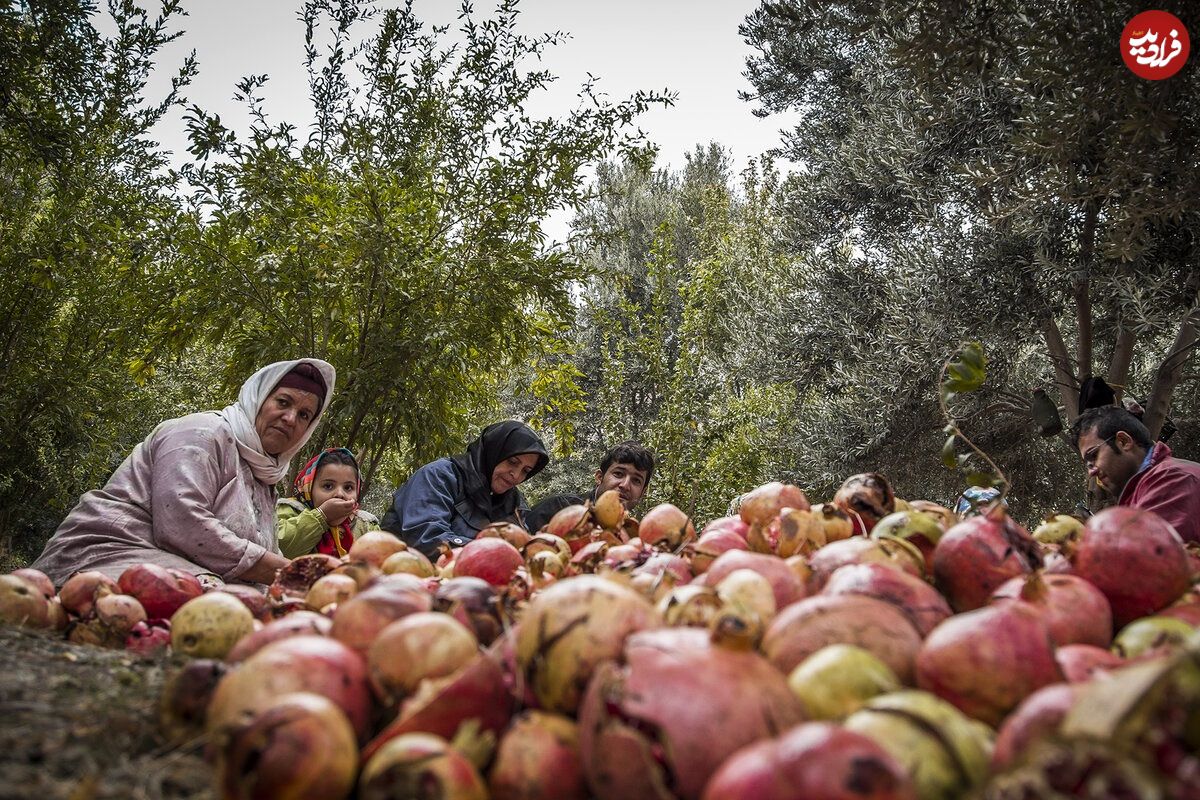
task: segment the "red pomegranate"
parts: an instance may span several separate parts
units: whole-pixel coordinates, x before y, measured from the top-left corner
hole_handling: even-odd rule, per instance
[[[500,538],[519,549],[523,548],[529,541],[531,537],[528,531],[518,525],[508,522],[496,522],[481,529],[477,535],[475,540],[490,538]]]
[[[1025,698],[1005,720],[998,733],[995,743],[992,760],[993,771],[1005,770],[1033,742],[1049,734],[1054,734],[1079,695],[1078,687],[1069,683],[1056,683],[1044,687]]]
[[[207,728],[211,734],[218,735],[238,727],[242,720],[267,708],[280,696],[297,691],[310,691],[328,698],[346,714],[360,741],[364,739],[370,728],[372,703],[365,661],[361,654],[332,638],[316,636],[297,636],[271,643],[250,657],[239,667],[226,674],[217,686],[208,709]]]
[[[125,648],[130,651],[144,658],[155,658],[166,653],[171,641],[170,621],[166,620],[139,621],[130,630],[125,639]]]
[[[117,581],[98,571],[87,571],[74,574],[64,583],[59,592],[59,598],[64,609],[78,618],[89,618],[94,612],[94,601],[99,593],[121,593]]]
[[[721,555],[730,550],[747,550],[746,538],[731,528],[722,528],[715,530],[706,530],[690,548],[690,555],[692,570],[696,575],[702,574],[709,569],[714,561]]]
[[[425,689],[403,703],[396,718],[363,748],[362,761],[367,761],[391,740],[409,733],[424,732],[451,739],[464,722],[475,720],[481,731],[498,735],[507,727],[511,717],[513,702],[498,655],[489,651],[479,654],[470,662],[451,676],[428,683]]]
[[[1020,575],[1026,575],[1043,564],[1038,546],[1026,530],[1010,518],[1002,508],[985,515],[972,516],[956,525],[944,534],[935,549],[932,570],[935,584],[957,612],[969,611],[986,605],[993,592],[1007,580]]]
[[[905,613],[890,603],[867,596],[845,594],[841,595],[821,595],[802,600],[779,613],[768,627],[762,643],[762,651],[776,668],[786,675],[809,656],[826,646],[834,644],[853,644],[871,652],[886,664],[904,684],[912,685],[914,659],[921,645],[921,637]]]
[[[891,603],[905,613],[923,638],[941,622],[952,615],[952,611],[944,598],[928,583],[910,574],[879,563],[850,564],[840,568],[831,575],[822,592],[827,595],[854,594],[872,597]]]
[[[954,616],[940,625],[927,637],[916,658],[917,686],[945,699],[969,716],[995,726],[1023,699],[1039,688],[1064,679],[1054,657],[1054,650],[1049,631],[1037,610],[1019,601],[1010,600]]]
[[[483,579],[493,586],[504,586],[508,584],[517,568],[523,566],[524,561],[519,550],[507,541],[498,537],[471,540],[460,550],[455,560],[454,573],[455,577],[474,577]]]
[[[589,786],[597,800],[661,797],[698,798],[717,767],[738,749],[803,721],[803,711],[780,673],[755,652],[728,649],[712,644],[705,630],[672,628],[633,634],[625,644],[623,665],[606,662],[594,673],[580,712],[580,751]]]
[[[356,736],[342,710],[324,696],[308,692],[297,692],[279,697],[237,726],[223,733],[216,743],[216,780],[227,800],[249,800],[266,797],[318,800],[347,797],[354,785],[358,765]]]
[[[689,517],[673,504],[665,503],[654,507],[642,519],[639,524],[639,537],[644,545],[663,550],[675,551],[682,545],[696,538],[695,529]]]
[[[264,592],[254,587],[248,585],[231,583],[224,586],[219,590],[237,597],[251,612],[255,619],[266,622],[272,618],[270,602]]]
[[[378,568],[392,555],[407,549],[407,545],[396,535],[387,531],[375,530],[363,534],[355,540],[347,554],[347,560],[353,562],[366,562]]]
[[[1013,578],[1000,586],[993,595],[993,599],[1018,599],[1028,603],[1040,611],[1056,646],[1079,643],[1107,647],[1111,644],[1113,635],[1112,614],[1107,600],[1099,590],[1084,579],[1072,574],[1045,574],[1036,570],[1028,576]]]
[[[269,622],[261,628],[240,639],[226,656],[225,661],[232,664],[242,662],[270,643],[295,636],[306,635],[328,636],[333,622],[323,615],[307,610],[299,610],[279,619]]]
[[[434,612],[417,612],[387,625],[373,641],[367,652],[368,670],[372,686],[380,700],[389,706],[410,695],[427,679],[445,677],[456,672],[475,658],[479,651],[477,639],[470,628],[446,614]]]
[[[1190,566],[1183,544],[1173,527],[1152,512],[1130,507],[1118,506],[1103,510],[1089,519],[1070,557],[1074,573],[1088,580],[1102,592],[1110,603],[1115,627],[1120,628],[1137,618],[1149,615],[1171,604],[1188,590],[1191,582]]]
[[[843,540],[831,542],[820,549],[809,558],[810,576],[808,582],[809,593],[819,592],[832,573],[843,566],[862,563],[880,563],[905,571],[919,578],[925,577],[923,559],[916,547],[902,540],[894,539],[874,540],[860,535]]]
[[[486,786],[472,762],[442,737],[425,733],[410,733],[391,740],[369,758],[364,758],[364,766],[359,779],[357,795],[358,800],[392,800],[396,798],[427,798],[441,800],[487,800]]]
[[[738,511],[741,519],[748,525],[756,524],[767,525],[785,508],[791,508],[799,510],[808,510],[810,505],[804,492],[795,485],[774,481],[763,485],[742,496]]]
[[[277,571],[275,579],[268,590],[268,595],[275,600],[280,601],[290,598],[303,599],[311,587],[319,578],[341,568],[348,566],[335,557],[319,553],[312,553],[292,559],[286,566]],[[378,566],[359,561],[350,564],[364,564],[358,571],[378,570]]]
[[[1055,658],[1066,680],[1071,683],[1078,683],[1090,680],[1098,674],[1104,674],[1113,669],[1123,666],[1127,663],[1122,657],[1105,648],[1084,644],[1072,644],[1060,647],[1055,652]]]
[[[704,585],[715,588],[726,576],[739,569],[749,569],[763,576],[771,585],[775,597],[776,609],[781,610],[805,596],[805,588],[803,582],[785,561],[774,556],[742,550],[730,550],[718,557],[704,574],[702,578]]]
[[[580,760],[577,724],[566,716],[531,710],[517,717],[499,741],[494,763],[488,777],[491,800],[529,800],[557,798],[564,800],[584,800],[588,796]]]
[[[187,601],[202,594],[204,589],[195,576],[177,569],[170,570],[156,564],[144,563],[129,567],[119,576],[118,583],[121,593],[132,596],[140,602],[149,618],[168,619]]]
[[[727,516],[713,519],[705,526],[701,532],[701,536],[711,533],[715,533],[719,531],[730,531],[736,534],[745,540],[749,531],[749,525],[738,516]]]
[[[333,617],[331,636],[349,645],[361,653],[365,653],[371,642],[386,625],[411,613],[431,610],[432,598],[426,590],[422,580],[408,574],[394,574],[378,580],[369,587],[338,606]]]
[[[1164,616],[1182,620],[1190,624],[1195,627],[1200,627],[1200,602],[1192,602],[1190,603],[1178,603],[1161,610],[1157,612],[1157,616]]]
[[[819,798],[823,800],[916,800],[916,792],[904,768],[890,755],[870,738],[829,723],[811,722],[796,726],[777,738],[760,741],[739,750],[724,762],[705,788],[702,800],[793,800],[797,798]]]
[[[53,583],[49,577],[44,573],[38,570],[31,568],[21,568],[14,571],[10,574],[25,580],[39,590],[42,595],[48,600],[55,597],[55,588]]]
[[[159,695],[158,718],[160,726],[171,742],[180,742],[192,739],[203,731],[213,695],[219,683],[229,670],[229,666],[217,659],[192,659],[168,676]]]
[[[850,515],[856,526],[855,534],[867,535],[880,519],[895,511],[895,495],[888,479],[881,474],[872,472],[854,475],[847,478],[836,492],[832,502]]]
[[[499,612],[499,600],[496,589],[480,578],[468,577],[455,577],[444,581],[436,590],[433,601],[433,609],[450,615],[471,628],[481,645],[488,646],[503,632],[503,626]]]
[[[568,505],[554,514],[550,521],[539,531],[551,534],[569,542],[585,535],[592,528],[590,511],[586,505]]]

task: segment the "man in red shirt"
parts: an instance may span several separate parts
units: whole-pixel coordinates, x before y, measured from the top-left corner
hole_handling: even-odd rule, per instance
[[[1075,445],[1081,456],[1088,474],[1108,493],[1119,498],[1117,505],[1130,506],[1154,512],[1171,524],[1185,541],[1200,542],[1200,463],[1174,458],[1168,445],[1163,442],[1155,443],[1144,425],[1131,413],[1114,405],[1086,410],[1076,421],[1072,429]]]

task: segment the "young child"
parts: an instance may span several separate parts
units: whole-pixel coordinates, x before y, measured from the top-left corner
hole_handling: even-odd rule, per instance
[[[345,448],[328,448],[308,461],[293,481],[296,498],[280,498],[277,502],[276,533],[281,551],[288,559],[315,552],[341,557],[348,552],[357,535],[379,528],[377,518],[357,508],[361,492],[361,480],[357,463],[352,453]]]

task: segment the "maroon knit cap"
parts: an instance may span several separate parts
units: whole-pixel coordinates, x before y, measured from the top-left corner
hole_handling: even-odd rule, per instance
[[[326,385],[323,377],[316,367],[308,363],[300,363],[294,367],[276,384],[275,389],[282,388],[291,388],[311,393],[318,397],[318,410],[323,408],[326,392]]]

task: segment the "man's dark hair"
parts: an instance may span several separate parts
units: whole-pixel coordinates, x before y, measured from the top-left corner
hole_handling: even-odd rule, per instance
[[[1144,424],[1131,413],[1122,408],[1114,406],[1106,406],[1089,409],[1079,416],[1073,425],[1071,431],[1072,442],[1077,450],[1082,434],[1094,429],[1097,437],[1104,441],[1109,441],[1119,432],[1124,431],[1140,446],[1146,449],[1152,448],[1154,444],[1153,439]],[[1115,443],[1109,445],[1115,448]]]
[[[652,452],[635,441],[628,440],[618,444],[609,450],[602,459],[599,472],[604,473],[614,464],[631,464],[636,468],[646,473],[646,481],[648,485],[654,469],[655,460]]]

